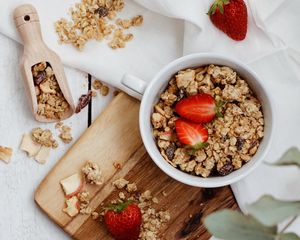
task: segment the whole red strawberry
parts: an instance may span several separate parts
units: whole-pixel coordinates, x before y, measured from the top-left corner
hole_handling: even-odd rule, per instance
[[[244,0],[215,0],[208,13],[213,24],[218,28],[225,33],[231,38],[237,41],[240,41],[245,39],[247,32],[248,18],[247,12],[247,8]]]
[[[108,230],[113,237],[117,240],[136,240],[139,238],[141,222],[142,222],[142,217],[140,208],[136,204],[127,202],[127,203],[114,204],[109,206],[107,211],[104,216],[104,221]]]
[[[217,116],[223,116],[220,112],[221,109],[224,103],[222,101],[216,102],[214,98],[210,95],[205,93],[201,93],[196,95],[185,98],[181,100],[177,103],[175,108],[177,113],[182,117],[196,123],[206,123],[210,122]]]

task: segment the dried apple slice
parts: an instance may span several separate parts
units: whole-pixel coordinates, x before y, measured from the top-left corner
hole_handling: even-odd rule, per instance
[[[76,173],[60,181],[61,184],[67,198],[70,198],[74,196],[79,193],[82,189],[84,185],[84,181],[82,176],[78,173]]]
[[[70,216],[70,217],[74,217],[75,216],[79,213],[80,207],[80,203],[77,197],[75,196],[72,197],[66,200],[66,203],[67,207],[62,210]]]

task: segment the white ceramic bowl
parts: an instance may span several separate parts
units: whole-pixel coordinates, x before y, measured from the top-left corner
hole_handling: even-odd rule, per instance
[[[136,97],[142,97],[139,119],[140,129],[143,142],[148,153],[159,168],[171,177],[181,182],[192,186],[209,188],[214,187],[219,187],[231,184],[240,180],[249,174],[264,160],[267,153],[269,151],[274,128],[274,107],[262,79],[247,66],[236,60],[220,55],[205,53],[199,53],[185,56],[170,63],[161,70],[148,85],[141,80],[129,75],[124,76],[122,83],[133,92]],[[175,168],[168,163],[161,155],[152,134],[151,116],[154,105],[158,102],[160,95],[165,89],[171,77],[177,72],[183,69],[195,67],[209,64],[222,65],[230,67],[236,71],[244,79],[245,79],[260,101],[262,105],[265,122],[264,137],[256,153],[251,160],[239,169],[225,176],[216,176],[204,178],[186,173]]]

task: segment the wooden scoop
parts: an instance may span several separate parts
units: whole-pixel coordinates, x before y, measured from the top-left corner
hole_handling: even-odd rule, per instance
[[[22,38],[24,45],[24,51],[21,63],[21,69],[25,83],[25,87],[29,97],[32,111],[36,120],[42,122],[53,122],[65,119],[69,117],[74,113],[75,109],[74,103],[67,82],[62,62],[56,53],[48,48],[48,47],[44,42],[42,37],[39,19],[36,9],[31,5],[25,4],[15,9],[14,14],[14,18],[16,26]],[[51,66],[56,77],[56,79],[65,99],[69,105],[69,109],[61,115],[61,119],[50,119],[38,114],[38,106],[32,71],[31,70],[32,66],[42,62],[48,62]]]

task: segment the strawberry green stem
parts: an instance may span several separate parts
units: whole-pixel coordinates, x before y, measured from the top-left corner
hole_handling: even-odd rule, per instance
[[[215,1],[212,5],[207,14],[210,15],[208,16],[214,15],[217,10],[218,8],[219,10],[223,15],[224,13],[224,5],[226,5],[230,3],[230,0],[215,0]]]

